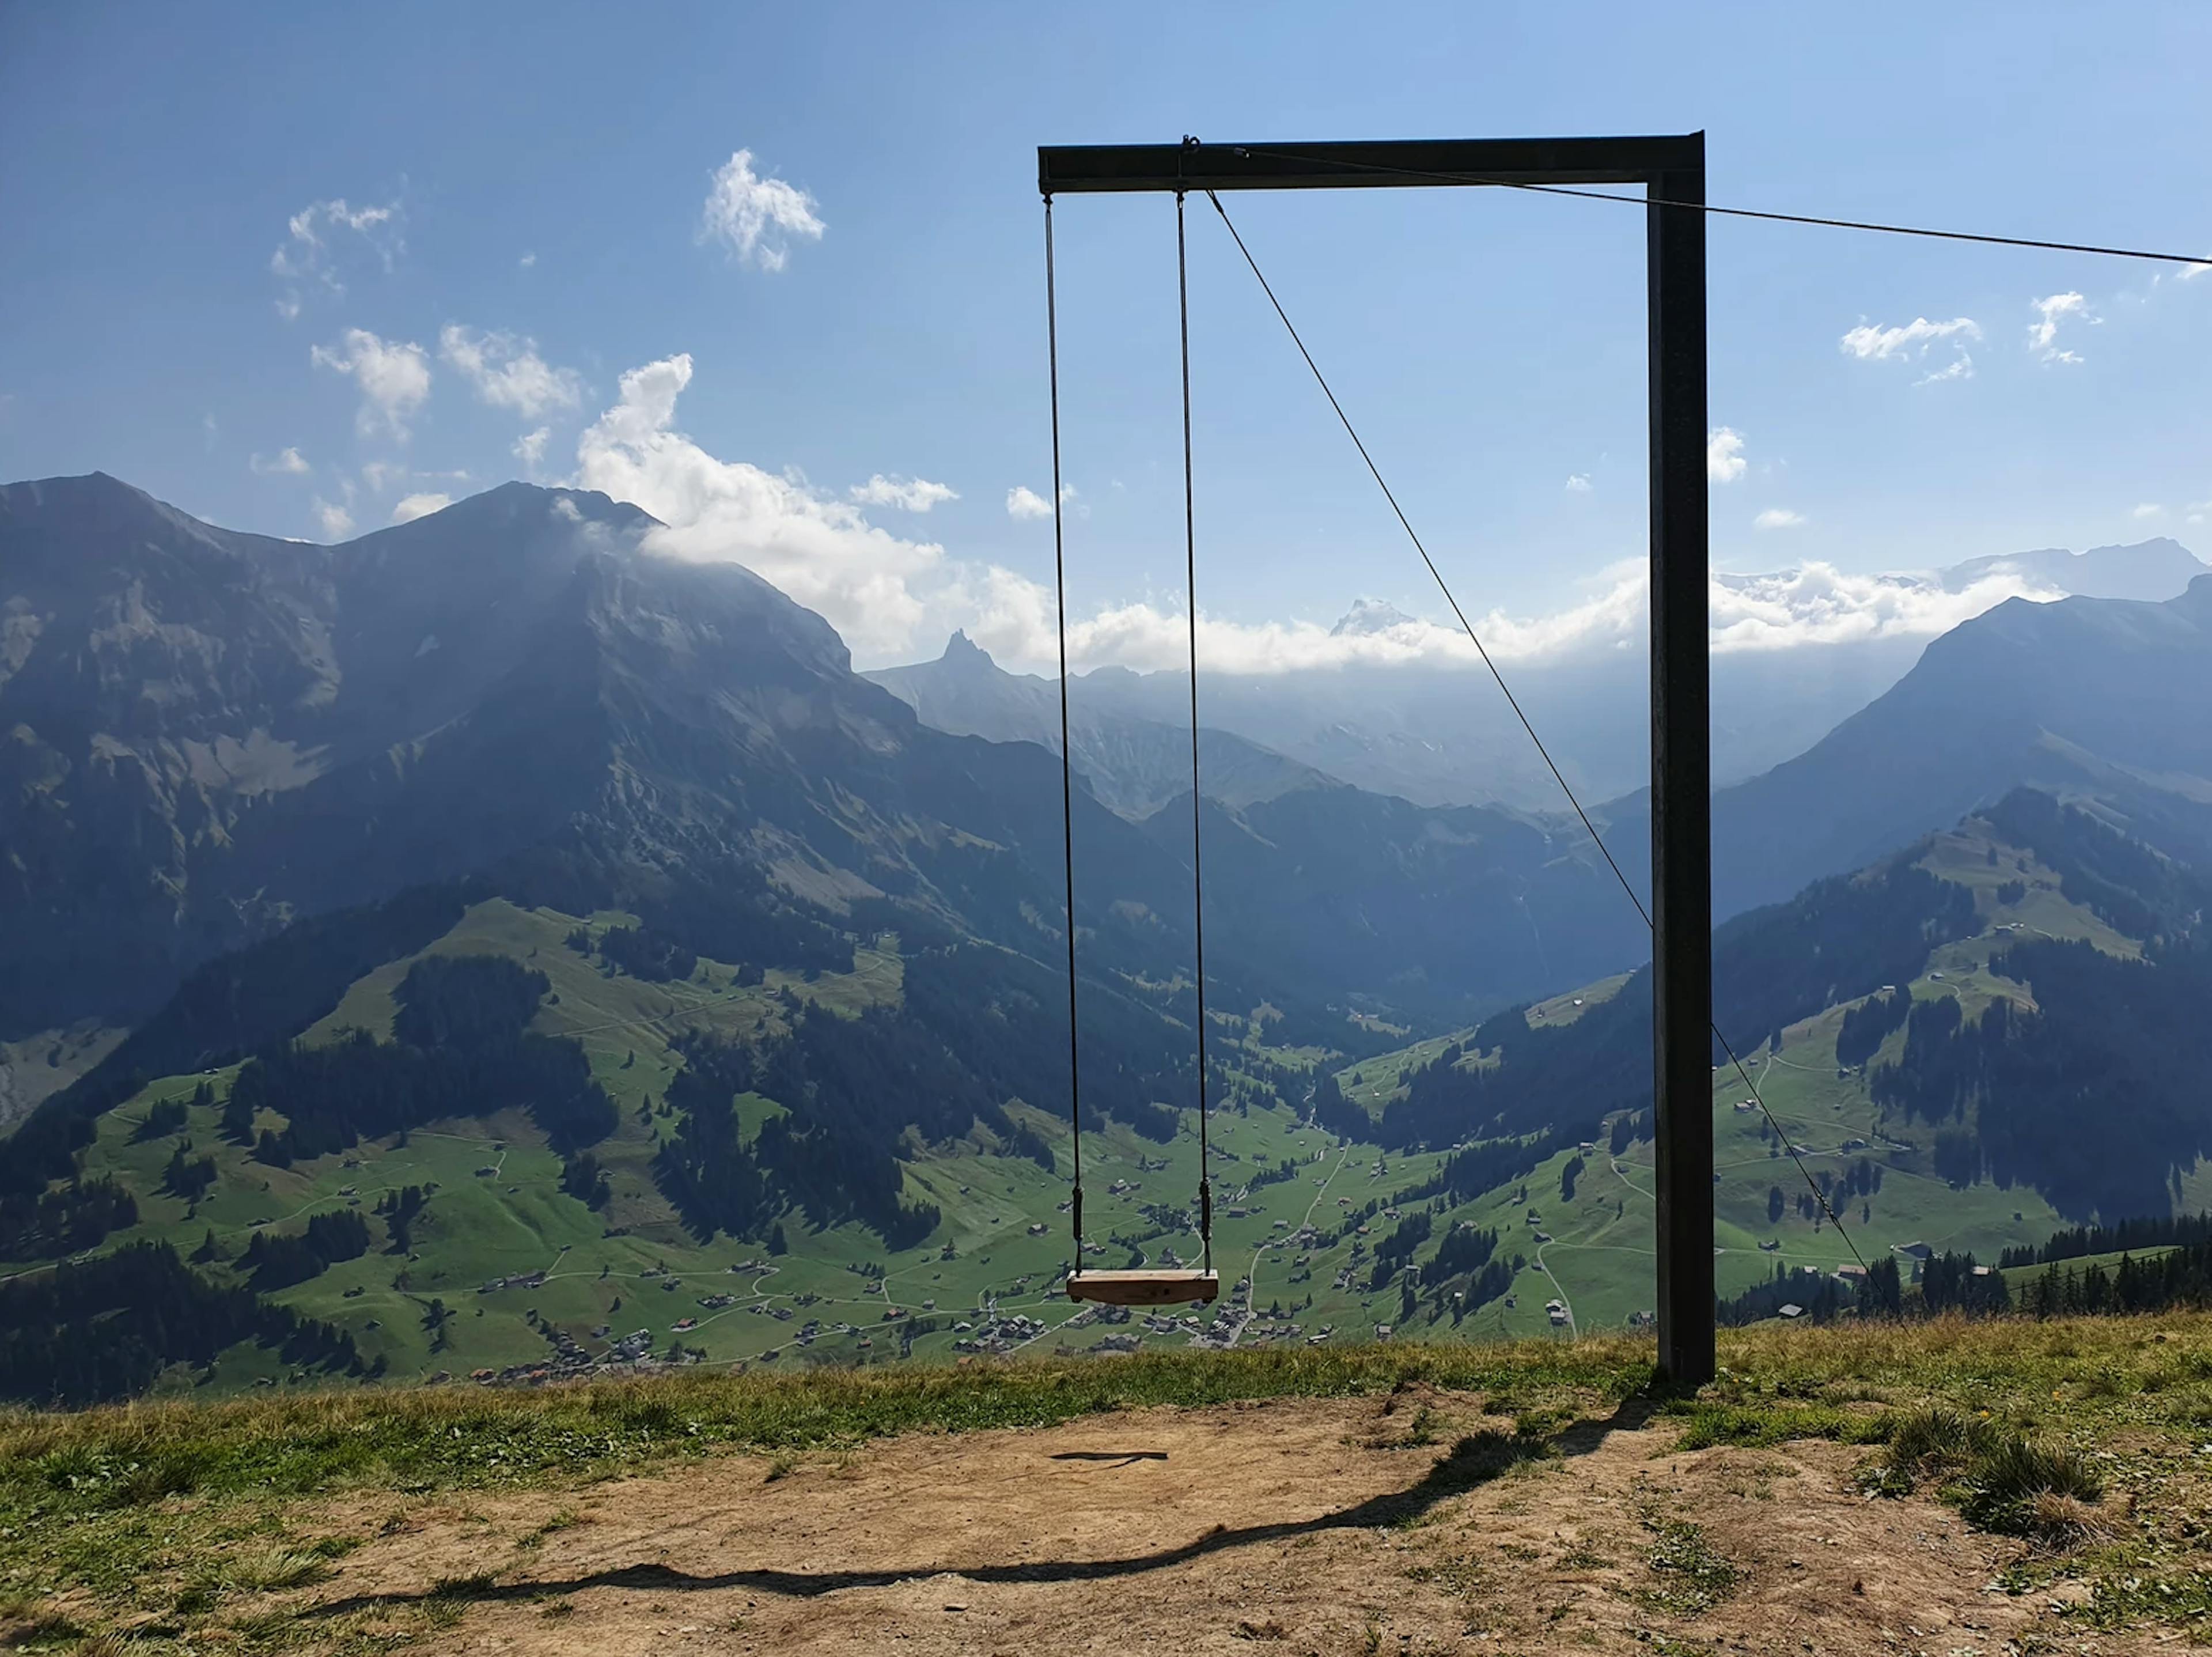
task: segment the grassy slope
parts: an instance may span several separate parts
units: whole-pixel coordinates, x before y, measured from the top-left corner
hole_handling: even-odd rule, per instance
[[[1867,1260],[1905,1242],[1973,1251],[1989,1261],[2006,1245],[2040,1240],[2067,1222],[2031,1189],[1952,1188],[1932,1172],[1928,1125],[1885,1120],[1861,1075],[1838,1076],[1834,1045],[1847,1002],[1786,1028],[1779,1051],[1762,1047],[1744,1056],[1759,1094],[1815,1175],[1870,1157],[1884,1169],[1881,1191],[1844,1209],[1844,1228]],[[1529,1176],[1525,1208],[1507,1191],[1494,1191],[1455,1216],[1496,1227],[1532,1264],[1516,1282],[1513,1307],[1498,1301],[1468,1318],[1463,1330],[1502,1337],[1538,1335],[1550,1328],[1544,1302],[1563,1295],[1581,1331],[1615,1327],[1653,1301],[1652,1146],[1644,1141],[1616,1160],[1600,1149],[1588,1155],[1571,1205],[1559,1201],[1565,1152]],[[1806,1182],[1777,1143],[1761,1138],[1762,1115],[1735,1108],[1752,1095],[1732,1068],[1716,1071],[1714,1092],[1717,1285],[1728,1295],[1771,1276],[1776,1260],[1828,1272],[1855,1261],[1851,1248],[1824,1219],[1804,1220],[1796,1208]],[[1989,956],[2020,935],[2086,939],[2114,955],[2136,956],[2140,947],[2062,895],[2055,874],[2007,846],[1990,867],[1991,838],[1978,824],[1936,838],[1923,866],[1973,890],[1984,932],[1937,950],[1911,991],[1918,1000],[1956,994],[1971,1019],[1997,995],[2027,1001],[2025,986],[1987,973]],[[1340,1075],[1348,1093],[1376,1110],[1396,1094],[1401,1064],[1428,1062],[1445,1043],[1442,1038],[1366,1062]],[[1626,980],[1615,978],[1530,1008],[1530,1021],[1565,1022],[1577,1014],[1576,998],[1590,1004],[1615,994]],[[2185,1208],[2212,1196],[2212,1169],[2185,1180]],[[1998,887],[2018,880],[2028,888],[2016,904],[2000,903]],[[1784,1219],[1768,1222],[1769,1192],[1778,1186],[1784,1197]],[[1905,1038],[1893,1034],[1874,1063],[1895,1059]],[[1538,1246],[1538,1229],[1556,1240]]]
[[[550,1355],[529,1313],[598,1348],[592,1330],[651,1331],[657,1350],[678,1339],[717,1362],[865,1362],[897,1355],[899,1331],[884,1314],[895,1307],[940,1325],[914,1343],[916,1355],[947,1357],[960,1334],[950,1326],[990,1299],[1053,1325],[1036,1348],[1085,1347],[1112,1331],[1087,1319],[1060,1330],[1079,1309],[1048,1287],[1068,1257],[1066,1176],[976,1142],[939,1148],[914,1165],[909,1191],[939,1204],[945,1222],[926,1246],[892,1257],[870,1232],[786,1222],[791,1252],[770,1260],[758,1244],[690,1237],[653,1185],[649,1163],[672,1118],[650,1113],[678,1065],[669,1043],[690,1027],[745,1035],[781,1026],[780,989],[847,1013],[898,996],[901,966],[894,947],[859,952],[855,972],[811,982],[772,972],[762,987],[735,989],[727,966],[708,961],[690,983],[656,984],[608,975],[562,942],[578,918],[491,900],[424,953],[499,951],[547,973],[553,988],[537,1027],[579,1039],[622,1113],[618,1135],[597,1150],[609,1169],[614,1201],[597,1215],[559,1190],[560,1162],[521,1116],[441,1124],[281,1171],[261,1165],[216,1136],[216,1107],[197,1109],[186,1130],[195,1154],[214,1154],[222,1177],[194,1209],[159,1189],[175,1138],[131,1142],[148,1104],[187,1096],[202,1077],[168,1078],[103,1119],[85,1168],[121,1178],[140,1196],[141,1224],[113,1240],[168,1236],[190,1251],[212,1229],[224,1258],[234,1257],[261,1223],[295,1228],[310,1214],[350,1205],[370,1210],[387,1189],[436,1185],[410,1261],[376,1249],[274,1298],[353,1331],[366,1359],[384,1358],[397,1379],[535,1362]],[[1359,1203],[1431,1173],[1440,1158],[1339,1154],[1324,1136],[1279,1111],[1224,1112],[1212,1124],[1217,1197],[1216,1260],[1228,1281],[1256,1272],[1259,1305],[1323,1292],[1305,1327],[1333,1321],[1349,1333],[1394,1315],[1395,1292],[1369,1317],[1358,1294],[1328,1294],[1329,1270],[1297,1283],[1275,1221],[1333,1220],[1339,1194]],[[1115,1128],[1085,1137],[1088,1221],[1093,1240],[1152,1233],[1146,1203],[1190,1204],[1199,1179],[1194,1121],[1164,1148]],[[413,958],[368,974],[306,1038],[322,1041],[350,1026],[389,1035],[396,986]],[[266,1355],[244,1348],[222,1361],[218,1391],[273,1374]],[[1245,1195],[1243,1177],[1285,1156],[1317,1161],[1309,1174]],[[1064,1120],[1016,1106],[1053,1144],[1063,1171],[1071,1148]],[[434,1352],[424,1314],[434,1297],[454,1311],[444,1349]],[[544,1285],[479,1292],[487,1280],[542,1270]],[[1146,1246],[1196,1256],[1194,1234],[1152,1238]],[[811,1319],[830,1327],[805,1349],[793,1337]],[[749,1097],[740,1108],[756,1124],[773,1105]],[[721,1309],[697,1303],[727,1293],[738,1301]],[[880,1289],[858,1269],[884,1268]],[[230,1073],[207,1077],[221,1098]]]
[[[142,1223],[131,1236],[171,1236],[189,1250],[211,1228],[225,1258],[237,1254],[257,1223],[289,1223],[410,1184],[437,1185],[409,1261],[378,1251],[278,1295],[303,1313],[342,1323],[399,1379],[538,1362],[550,1352],[530,1313],[597,1348],[593,1330],[650,1331],[657,1349],[678,1338],[719,1364],[874,1362],[901,1351],[893,1309],[936,1325],[913,1343],[915,1355],[945,1358],[961,1335],[951,1325],[990,1300],[1047,1325],[1032,1349],[1082,1349],[1110,1332],[1050,1290],[1067,1258],[1065,1121],[1017,1106],[1056,1148],[1060,1173],[973,1142],[938,1148],[913,1164],[909,1189],[940,1207],[945,1222],[926,1246],[890,1257],[871,1233],[787,1222],[791,1252],[770,1260],[757,1244],[690,1237],[653,1186],[649,1164],[671,1119],[653,1111],[678,1064],[669,1044],[690,1027],[744,1036],[780,1026],[781,989],[848,1013],[898,996],[902,969],[894,939],[858,953],[854,973],[737,988],[727,966],[709,961],[683,984],[611,976],[562,942],[578,918],[493,901],[477,906],[432,952],[500,951],[546,972],[554,987],[538,1027],[578,1039],[622,1112],[619,1133],[599,1149],[615,1197],[598,1214],[560,1191],[560,1164],[523,1118],[448,1123],[283,1171],[264,1167],[216,1137],[213,1110],[198,1111],[189,1131],[197,1152],[215,1153],[222,1179],[194,1213],[158,1188],[173,1141],[129,1142],[148,1101],[187,1095],[199,1077],[170,1078],[103,1120],[87,1169],[115,1173],[140,1194]],[[1260,1311],[1279,1303],[1305,1337],[1327,1325],[1342,1340],[1399,1320],[1399,1294],[1331,1285],[1389,1220],[1299,1264],[1285,1235],[1426,1178],[1443,1153],[1385,1157],[1372,1145],[1342,1146],[1277,1109],[1216,1117],[1216,1264],[1226,1283],[1249,1276]],[[1995,1252],[2046,1236],[2061,1221],[2032,1191],[1953,1190],[1931,1173],[1921,1130],[1879,1119],[1861,1077],[1836,1075],[1838,1007],[1786,1030],[1781,1049],[1747,1056],[1762,1096],[1817,1173],[1872,1156],[1884,1167],[1883,1190],[1844,1221],[1866,1257],[1908,1240]],[[1564,1296],[1581,1331],[1619,1327],[1651,1303],[1650,1145],[1589,1154],[1572,1203],[1559,1201],[1560,1156],[1529,1175],[1525,1204],[1513,1189],[1489,1192],[1450,1216],[1498,1228],[1504,1250],[1529,1257],[1512,1295],[1453,1325],[1423,1305],[1405,1335],[1486,1340],[1553,1333],[1544,1302]],[[1829,1271],[1853,1258],[1832,1227],[1797,1215],[1802,1180],[1737,1104],[1747,1091],[1731,1072],[1714,1081],[1720,1288],[1731,1294],[1770,1274],[1776,1259]],[[2134,946],[2062,899],[2047,871],[1987,864],[1988,842],[1970,830],[1936,841],[1929,866],[1973,887],[1990,933],[1942,949],[1915,995],[1959,994],[1971,1015],[1992,995],[2023,993],[1984,969],[2012,924],[2132,953]],[[1189,1204],[1200,1172],[1194,1124],[1165,1148],[1115,1130],[1085,1136],[1087,1219],[1094,1241],[1122,1235],[1194,1258],[1194,1235],[1152,1236],[1146,1203]],[[308,1039],[355,1026],[388,1034],[403,959],[361,979]],[[1433,1057],[1442,1037],[1341,1070],[1346,1093],[1375,1110],[1396,1093],[1401,1069]],[[1530,1019],[1561,1023],[1620,990],[1616,978],[1532,1008]],[[226,1389],[270,1374],[265,1355],[246,1349],[225,1357],[217,1382]],[[1250,1173],[1289,1156],[1305,1165],[1297,1179],[1246,1191]],[[434,1297],[456,1313],[435,1352],[423,1314]],[[478,1292],[485,1280],[542,1270],[544,1285]],[[2001,907],[1996,888],[2014,878],[2030,882],[2020,904]],[[1768,1191],[1779,1185],[1789,1206],[1778,1225],[1767,1221]],[[810,1319],[827,1327],[803,1347],[793,1337]],[[750,1127],[775,1106],[742,1100]]]

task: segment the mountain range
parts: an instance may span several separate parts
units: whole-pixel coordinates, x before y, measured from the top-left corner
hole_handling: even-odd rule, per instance
[[[8,649],[0,659],[0,830],[10,853],[0,897],[0,1039],[94,1020],[129,1025],[149,1014],[196,966],[307,917],[473,874],[586,911],[619,902],[704,953],[735,959],[828,959],[867,928],[972,936],[1050,957],[1061,905],[1058,761],[1041,746],[943,733],[862,676],[828,625],[739,566],[672,562],[637,550],[650,518],[599,495],[511,484],[333,549],[230,533],[97,475],[0,489]],[[1583,858],[1547,827],[1495,809],[1419,807],[1349,788],[1234,741],[1214,746],[1251,777],[1211,827],[1221,898],[1212,964],[1231,995],[1300,1010],[1391,995],[1435,1008],[1498,1002],[1533,978],[1576,982],[1635,946]],[[1081,790],[1074,823],[1086,959],[1099,969],[1170,980],[1191,959],[1188,838],[1111,812]],[[1144,753],[1163,823],[1188,819],[1188,741],[1167,728],[1114,734],[1117,753]],[[1305,917],[1297,949],[1279,951],[1270,917],[1286,904]],[[1392,915],[1430,923],[1398,936],[1380,923]],[[1370,877],[1356,893],[1342,889],[1349,866]]]
[[[985,1305],[1057,1269],[1068,1051],[1057,685],[1003,673],[965,639],[924,667],[860,675],[829,624],[741,567],[668,560],[644,549],[652,519],[601,494],[514,484],[333,548],[234,534],[100,475],[0,487],[0,1096],[28,1108],[0,1159],[0,1261],[92,1257],[76,1325],[0,1330],[1,1364],[79,1398],[137,1391],[188,1355],[143,1319],[164,1295],[232,1295],[225,1317],[295,1363],[429,1373],[457,1337],[422,1307],[516,1280],[531,1293],[459,1343],[505,1365],[543,1346],[592,1362],[626,1295],[767,1257],[747,1303],[762,1318],[846,1298],[840,1274],[885,1269]],[[2033,1242],[2036,1225],[2181,1202],[2212,1136],[2188,1090],[2211,810],[2212,576],[2172,597],[2010,600],[1955,629],[1800,754],[1716,792],[1717,1007],[1781,1091],[1833,1070],[1832,1099],[1902,1179],[1951,1186],[1994,1246]],[[1423,801],[1362,786],[1242,729],[1203,730],[1195,867],[1188,729],[1159,699],[1188,682],[1108,672],[1079,680],[1073,800],[1083,1118],[1115,1179],[1091,1234],[1142,1261],[1185,1241],[1196,1071],[1193,907],[1204,872],[1210,1096],[1253,1270],[1297,1209],[1314,1127],[1482,1228],[1514,1222],[1508,1186],[1553,1177],[1601,1132],[1617,1152],[1592,1238],[1625,1220],[1648,1094],[1647,938],[1578,823],[1523,808]],[[1462,1240],[1420,1270],[1511,1317],[1519,1258],[1474,1260]],[[1626,792],[1592,812],[1632,884],[1644,878],[1646,804]],[[2066,1124],[2125,1088],[2127,1129],[2092,1160],[2068,1152]],[[1365,1312],[1356,1225],[1328,1238],[1336,1316]],[[965,1325],[916,1315],[901,1349],[953,1341]],[[1723,1186],[1743,1250],[1766,1198]],[[544,1283],[544,1239],[599,1273]],[[2095,554],[2082,577],[2123,583],[2143,560]],[[1640,1289],[1606,1277],[1590,1291],[1626,1317]],[[1901,1191],[1882,1209],[1899,1228],[1924,1223]],[[843,1361],[870,1344],[848,1318]]]
[[[1208,771],[1218,766],[1224,800],[1295,784],[1301,765],[1361,787],[1425,804],[1492,804],[1548,814],[1563,808],[1558,788],[1481,667],[1410,663],[1261,674],[1200,673],[1200,709]],[[1928,639],[1923,633],[1869,628],[1830,640],[1770,649],[1717,649],[1711,661],[1713,771],[1717,785],[1745,780],[1798,754],[1894,685],[1915,666]],[[1508,667],[1509,682],[1585,802],[1630,794],[1649,773],[1648,673],[1640,639],[1629,649],[1577,649]],[[1173,744],[1153,728],[1189,728],[1188,676],[1107,667],[1071,679],[1070,714],[1078,764],[1105,801],[1143,814],[1174,775]],[[2059,548],[1972,560],[1928,576],[1873,578],[1897,599],[2027,585],[2041,593],[2154,601],[2177,596],[2209,568],[2176,542],[2164,538],[2074,554]],[[869,673],[941,729],[1058,746],[1057,683],[1000,671],[963,635],[937,660]],[[1810,583],[1780,575],[1716,576],[1716,583],[1766,612],[1800,609],[1812,621],[1840,600]],[[1362,600],[1334,626],[1336,636],[1389,634],[1415,622],[1391,606]],[[1231,740],[1235,737],[1279,757],[1266,762]]]

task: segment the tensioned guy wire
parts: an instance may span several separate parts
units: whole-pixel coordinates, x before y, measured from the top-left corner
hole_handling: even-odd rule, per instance
[[[1629,195],[1583,186],[1540,183],[1473,174],[1423,170],[1252,146],[1231,146],[1235,153],[1384,175],[1449,183],[1493,186],[1537,193],[1571,197],[1640,206],[1675,207],[1716,216],[1928,239],[2070,253],[2212,268],[2212,253],[2200,255],[1846,219],[1836,217],[1668,200],[1656,197]]]
[[[1486,666],[1585,830],[1649,930],[1652,926],[1650,914],[1608,849],[1493,661],[1404,511],[1246,244],[1213,191],[1206,195],[1386,500]],[[1770,1126],[1780,1140],[1819,1204],[1847,1245],[1863,1271],[1871,1270],[1822,1189],[1807,1168],[1797,1147],[1768,1107],[1747,1069],[1715,1021],[1709,1026]]]

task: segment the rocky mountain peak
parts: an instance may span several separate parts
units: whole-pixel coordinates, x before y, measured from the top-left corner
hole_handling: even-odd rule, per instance
[[[1400,626],[1414,624],[1417,619],[1385,601],[1364,599],[1355,600],[1351,609],[1331,629],[1332,637],[1363,636],[1384,633]]]

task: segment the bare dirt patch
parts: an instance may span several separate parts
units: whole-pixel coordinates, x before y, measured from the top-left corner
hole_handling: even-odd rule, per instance
[[[286,1602],[332,1639],[406,1629],[416,1650],[535,1653],[1304,1653],[1738,1651],[1839,1654],[2173,1650],[2172,1640],[2083,1634],[2053,1614],[2053,1596],[2008,1597],[1992,1581],[2021,1544],[1972,1532],[1952,1511],[1925,1499],[1868,1500],[1849,1477],[1863,1453],[1822,1442],[1670,1454],[1676,1432],[1628,1407],[1609,1422],[1572,1427],[1546,1453],[1469,1397],[1423,1394],[1125,1412],[1045,1429],[910,1437],[789,1461],[735,1456],[595,1486],[415,1504],[389,1496],[321,1510],[316,1525],[363,1538],[327,1581]]]

